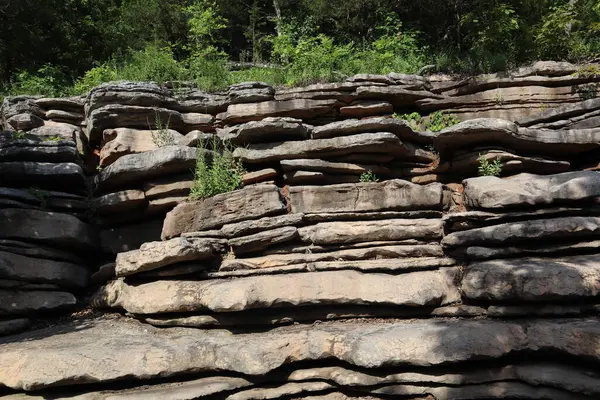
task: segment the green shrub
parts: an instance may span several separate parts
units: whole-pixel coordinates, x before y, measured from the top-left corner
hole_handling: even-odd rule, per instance
[[[118,75],[119,79],[135,81],[154,81],[160,83],[187,79],[188,73],[184,66],[179,63],[175,59],[171,48],[167,47],[160,47],[156,45],[149,45],[144,50],[131,52],[128,58],[119,69]]]
[[[241,162],[233,158],[233,153],[231,147],[225,143],[223,152],[213,151],[212,163],[207,160],[207,152],[203,143],[199,143],[198,150],[194,181],[190,194],[190,199],[202,199],[224,193],[233,191],[241,187],[242,183],[242,177],[245,172]],[[215,149],[219,148],[218,139],[213,139],[212,148]]]
[[[423,117],[417,112],[414,112],[410,114],[400,114],[394,113],[392,117],[398,119],[402,120],[407,121],[413,130],[419,130],[419,131],[423,129],[424,125]]]
[[[441,111],[436,111],[429,115],[429,119],[425,124],[425,129],[432,132],[438,132],[446,128],[450,127],[459,123],[460,121],[456,116],[447,114]]]
[[[83,77],[79,78],[75,83],[73,92],[77,94],[83,94],[89,92],[93,88],[103,83],[118,80],[118,72],[114,62],[108,62],[93,68],[86,72]]]
[[[10,94],[15,95],[21,94],[38,95],[53,97],[59,97],[71,94],[71,88],[67,78],[59,68],[48,64],[41,68],[35,73],[31,73],[27,71],[22,71],[16,74],[15,79],[10,89]]]
[[[16,131],[11,134],[11,138],[14,140],[26,139],[26,134],[24,131],[20,130]]]
[[[197,53],[192,55],[188,61],[188,72],[191,78],[195,80],[199,88],[209,91],[213,91],[222,90],[232,83],[231,77],[227,65],[227,61],[224,55],[220,54],[205,54]]]
[[[360,182],[378,182],[379,180],[375,174],[371,171],[367,171],[360,175],[360,179],[359,177]]]
[[[478,160],[479,164],[478,168],[478,172],[480,176],[500,176],[502,171],[502,163],[499,158],[497,158],[491,162],[482,155],[480,153]]]

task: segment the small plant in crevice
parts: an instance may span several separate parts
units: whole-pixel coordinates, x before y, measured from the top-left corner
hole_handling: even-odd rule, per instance
[[[495,103],[498,105],[503,105],[505,100],[502,92],[497,92],[494,98]]]
[[[407,121],[410,127],[415,130],[420,130],[423,126],[423,117],[417,112],[412,112],[414,113],[406,114],[401,114],[395,113],[393,114],[393,118],[402,120]]]
[[[479,164],[478,168],[478,172],[480,176],[500,176],[502,171],[502,164],[501,159],[497,158],[492,161],[488,160],[485,156],[480,154],[477,160]]]
[[[365,172],[360,175],[359,181],[364,183],[365,182],[378,182],[379,180],[375,174],[371,171],[370,170],[366,172]]]
[[[59,136],[47,136],[42,139],[43,142],[58,142],[62,140],[63,139]]]
[[[455,125],[461,122],[456,116],[450,114],[446,114],[441,111],[437,111],[430,114],[428,120],[425,124],[425,129],[432,132],[438,132],[444,129]]]
[[[152,140],[155,145],[160,148],[161,147],[176,145],[176,140],[171,134],[169,130],[170,120],[171,116],[169,115],[167,122],[163,125],[159,112],[155,112],[155,130],[153,130],[148,120],[148,125],[151,132]]]
[[[224,143],[222,151],[210,151],[206,149],[205,143],[202,140],[198,145],[197,152],[198,150],[193,183],[190,194],[190,198],[194,200],[202,199],[214,196],[218,194],[230,192],[240,188],[242,184],[242,178],[245,172],[241,161],[237,160],[233,157],[233,151],[231,145]],[[218,139],[215,137],[212,144],[213,149],[219,149]],[[212,156],[212,160],[207,159]]]
[[[11,136],[13,140],[27,139],[26,138],[26,134],[24,131],[20,130],[17,131],[12,133]]]
[[[543,103],[542,103],[539,108],[541,113],[544,113],[548,108],[547,104]]]

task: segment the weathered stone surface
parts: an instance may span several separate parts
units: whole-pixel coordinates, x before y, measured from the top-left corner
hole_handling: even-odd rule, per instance
[[[80,124],[84,120],[84,116],[82,113],[70,111],[60,110],[50,110],[46,112],[46,118],[50,120],[61,122]]]
[[[145,106],[149,107],[154,106],[161,106],[173,101],[169,96],[169,91],[152,82],[133,82],[121,81],[117,82],[105,83],[98,86],[91,90],[86,99],[86,113],[90,113],[94,110],[103,106],[117,104],[122,105]]]
[[[182,88],[184,89],[174,90],[178,97],[179,101],[172,105],[171,108],[183,112],[195,112],[211,114],[215,114],[226,111],[227,107],[229,103],[229,99],[227,95],[223,93],[208,93],[201,90],[190,88]]]
[[[83,171],[80,165],[72,163],[62,163],[58,164],[41,162],[14,161],[0,163],[0,176],[2,176],[2,185],[17,187],[36,187],[44,189],[65,190],[63,191],[78,192],[84,190],[85,186],[85,180]]]
[[[501,150],[484,150],[454,156],[450,161],[442,164],[435,168],[435,173],[446,173],[457,174],[465,176],[477,176],[480,163],[480,159],[484,159],[491,163],[499,160],[501,164],[501,172],[503,176],[513,175],[520,173],[547,174],[556,174],[569,171],[571,164],[567,161],[558,161],[537,157],[526,157]]]
[[[146,198],[151,199],[168,196],[186,196],[188,195],[193,184],[193,173],[190,172],[186,174],[171,176],[154,180],[149,182],[145,182],[143,187],[145,196]]]
[[[206,132],[214,132],[213,121],[214,123],[214,118],[211,114],[193,113],[182,113],[181,116],[183,128],[183,132],[188,132],[198,130]]]
[[[519,243],[523,241],[562,239],[574,239],[600,236],[600,217],[567,217],[507,223],[464,231],[454,232],[444,237],[441,244],[446,247],[466,246],[483,244],[493,246],[501,244]]]
[[[572,157],[585,152],[600,149],[600,129],[562,130],[552,130],[520,128],[515,124],[505,120],[489,118],[480,118],[463,122],[445,129],[438,134],[434,140],[435,147],[440,153],[444,157],[460,149],[467,148],[472,148],[480,144],[492,143],[521,152],[544,155],[552,155],[562,159]]]
[[[191,147],[200,147],[213,150],[214,144],[219,145],[221,143],[215,133],[211,133],[203,132],[199,130],[193,130],[180,139],[178,144],[181,145]]]
[[[443,257],[443,252],[441,248],[438,244],[428,245],[418,244],[420,245],[404,245],[380,246],[368,248],[348,249],[335,251],[314,253],[307,252],[303,253],[275,254],[260,257],[237,259],[228,259],[224,260],[220,267],[220,271],[228,271],[240,269],[253,269],[279,267],[290,265],[312,263],[324,261],[350,261],[372,259],[390,259],[408,257]]]
[[[306,325],[274,329],[267,332],[232,335],[229,331],[180,328],[161,329],[130,321],[92,320],[50,328],[13,337],[10,343],[0,344],[0,383],[10,388],[30,390],[53,386],[139,379],[147,379],[153,376],[169,377],[193,372],[216,370],[261,375],[291,362],[317,360],[339,360],[358,367],[372,368],[414,365],[425,366],[472,360],[485,360],[526,351],[555,351],[563,354],[597,360],[600,356],[597,347],[592,345],[600,334],[600,325],[596,319],[582,320],[537,320],[525,324],[491,321],[413,321],[382,324],[357,323]],[[28,338],[37,338],[35,347]],[[170,360],[167,364],[159,360]]]
[[[162,235],[163,240],[179,236],[183,233],[219,228],[226,224],[284,213],[285,209],[279,190],[275,185],[265,184],[252,186],[232,192],[218,195],[204,200],[187,202],[178,205],[175,209],[168,213],[164,223]]]
[[[226,112],[217,115],[217,119],[228,125],[261,120],[267,117],[287,117],[296,118],[304,120],[311,119],[321,115],[331,113],[336,102],[335,100],[294,99],[296,100],[278,101],[270,101],[258,103],[242,104],[235,104],[229,105]]]
[[[90,278],[90,283],[98,285],[103,284],[109,281],[115,277],[115,263],[109,263],[101,266],[99,268]]]
[[[268,168],[257,171],[245,173],[242,177],[242,184],[245,186],[257,183],[271,181],[275,179],[278,175],[278,171],[272,168]]]
[[[137,154],[131,154],[122,157],[101,172],[95,179],[96,185],[102,190],[107,190],[135,182],[140,182],[162,176],[193,170],[195,166],[197,154],[197,150],[193,148],[176,146],[166,146],[153,151]]]
[[[303,220],[303,214],[286,214],[281,216],[267,217],[256,220],[246,221],[237,223],[224,225],[221,229],[223,235],[228,238],[233,238],[267,230],[288,226],[297,226],[301,224]]]
[[[43,291],[18,291],[0,290],[0,316],[13,315],[24,315],[63,311],[73,308],[76,303],[76,298],[70,293],[65,292]]]
[[[15,319],[0,319],[0,336],[4,336],[21,332],[27,329],[31,324],[31,320],[24,318],[17,318]]]
[[[131,286],[120,280],[112,282],[98,291],[94,297],[94,302],[97,306],[120,307],[133,314],[151,314],[185,312],[208,310],[215,312],[233,312],[251,309],[297,306],[306,306],[315,304],[360,305],[371,304],[409,306],[435,306],[448,304],[459,301],[460,295],[453,282],[457,270],[452,268],[435,271],[424,271],[401,275],[373,274],[365,274],[355,271],[337,271],[276,275],[261,275],[230,280],[195,281],[161,281]],[[402,291],[395,290],[402,286]]]
[[[298,158],[321,158],[341,156],[356,152],[379,153],[391,154],[403,158],[414,159],[420,156],[414,147],[403,144],[393,133],[370,133],[326,139],[321,139],[250,145],[248,148],[236,148],[234,156],[248,163],[263,163]]]
[[[330,212],[311,214],[306,214],[303,219],[307,222],[328,222],[337,220],[338,221],[355,221],[394,219],[429,218],[442,218],[442,211],[424,210],[419,211],[394,211],[372,212],[346,212],[338,213]]]
[[[578,298],[591,298],[597,296],[600,291],[600,260],[597,254],[559,258],[529,258],[488,261],[470,264],[467,268],[462,284],[462,291],[468,299],[496,302],[503,301],[515,302],[520,301],[535,301],[539,302],[562,301],[571,301]]]
[[[504,318],[527,317],[577,317],[586,314],[597,314],[599,309],[594,305],[567,305],[547,304],[546,303],[528,303],[524,305],[508,306],[502,306],[492,305],[487,308],[487,315],[492,318]]]
[[[539,243],[528,244],[527,242],[510,246],[506,245],[499,247],[471,246],[457,250],[463,258],[480,260],[520,256],[545,256],[555,254],[573,254],[595,252],[600,251],[600,240],[584,240],[580,239],[575,242],[571,240],[563,241],[559,243],[554,243],[546,245]]]
[[[84,261],[72,252],[59,249],[49,246],[40,245],[39,243],[28,243],[23,241],[0,239],[0,251],[3,251],[35,258],[40,258],[48,260],[65,261],[70,263],[83,265]]]
[[[235,254],[241,254],[261,251],[267,248],[267,247],[294,240],[298,237],[298,230],[294,227],[288,227],[290,226],[263,231],[247,236],[238,237],[230,240],[228,242]]]
[[[97,248],[98,241],[96,233],[91,226],[70,215],[57,213],[18,209],[2,209],[0,212],[0,218],[3,222],[0,226],[0,238],[40,242],[45,244],[54,245],[65,248],[84,250],[92,250]]]
[[[60,291],[61,287],[57,285],[53,284],[37,283],[31,283],[22,281],[6,279],[0,279],[0,288],[14,290],[28,291],[32,290],[55,291]]]
[[[230,141],[233,145],[244,145],[254,143],[259,143],[278,142],[292,140],[303,140],[309,138],[309,128],[302,123],[302,120],[292,118],[280,117],[268,117],[260,121],[254,121],[224,129],[217,129],[217,133],[222,140]]]
[[[374,165],[361,165],[357,164],[332,162],[316,159],[298,159],[294,160],[283,160],[279,163],[284,171],[311,171],[335,174],[340,174],[359,175],[370,171],[377,174],[387,173],[391,172],[387,168]]]
[[[527,174],[522,174],[506,179],[502,179],[495,177],[482,177],[467,179],[463,182],[464,186],[464,205],[470,209],[495,209],[526,206],[538,206],[583,201],[600,196],[600,173],[592,171],[578,171],[546,176]]]
[[[283,177],[286,184],[289,185],[327,185],[349,183],[358,183],[360,180],[358,175],[328,174],[323,172],[311,171],[290,171],[285,173]]]
[[[82,266],[70,263],[29,257],[2,251],[0,251],[0,278],[13,279],[36,283],[47,283],[56,284],[66,288],[83,288],[87,284],[89,275],[87,270]]]
[[[549,123],[562,120],[567,120],[575,116],[588,113],[600,109],[600,98],[596,98],[583,101],[579,103],[563,105],[555,108],[552,108],[539,114],[534,115],[520,119],[517,124],[524,127],[528,127],[536,125]]]
[[[73,163],[79,161],[78,149],[69,142],[62,141],[52,142],[41,142],[37,143],[30,141],[26,141],[30,143],[15,143],[11,146],[4,146],[0,145],[0,162],[23,161],[62,163]]]
[[[376,221],[334,222],[325,222],[310,226],[299,228],[298,233],[303,242],[320,245],[344,243],[380,241],[390,241],[410,239],[435,240],[442,238],[442,229],[443,225],[441,219],[391,219],[389,220]]]
[[[48,110],[52,109],[65,110],[69,110],[83,112],[84,106],[84,100],[83,96],[72,96],[74,97],[50,98],[43,98],[35,99],[34,102],[39,106],[43,108]]]
[[[441,184],[434,184],[423,186],[400,180],[391,180],[379,183],[366,183],[333,185],[324,187],[313,186],[295,187],[290,187],[290,197],[292,212],[299,213],[330,213],[361,212],[395,210],[414,210],[425,209],[436,210],[442,208],[442,198],[443,192]]]
[[[275,387],[259,388],[249,389],[232,394],[225,399],[230,400],[247,400],[262,399],[266,400],[275,399],[288,398],[291,396],[300,396],[302,398],[313,393],[323,392],[329,390],[334,389],[334,386],[325,382],[320,382],[310,382],[288,383]]]
[[[98,198],[94,199],[94,210],[100,214],[107,214],[123,212],[145,206],[147,202],[143,191],[139,190],[126,190],[107,194]]]
[[[7,119],[6,123],[10,125],[13,128],[18,131],[20,130],[27,131],[44,125],[44,121],[39,117],[33,114],[25,113],[27,114],[18,114],[11,117]]]
[[[105,167],[111,164],[124,155],[141,153],[158,149],[157,142],[170,140],[174,144],[178,144],[184,137],[177,131],[170,129],[161,134],[156,130],[140,130],[124,128],[118,128],[116,129],[108,129],[103,132],[103,145],[100,152],[100,166]]]
[[[413,105],[416,101],[424,99],[444,99],[444,96],[439,95],[426,91],[417,91],[404,89],[400,86],[363,86],[356,89],[358,99],[369,99],[386,100],[393,104],[396,107]]]
[[[216,239],[177,238],[166,241],[145,243],[137,250],[117,254],[115,271],[118,276],[127,276],[141,272],[153,270],[173,264],[189,261],[206,260],[215,257],[215,253],[223,251],[226,243],[227,242]]]
[[[230,104],[255,103],[273,100],[275,91],[272,87],[268,86],[269,87],[256,87],[236,88],[230,87],[228,91],[229,98],[230,100]]]
[[[381,115],[392,114],[394,110],[393,105],[387,102],[375,101],[360,101],[354,102],[351,105],[340,108],[340,114],[347,118],[359,118],[375,116]]]
[[[101,230],[100,233],[100,242],[102,250],[108,253],[116,254],[122,252],[138,249],[143,243],[156,241],[160,240],[163,223],[163,216],[155,219],[148,219],[129,224],[122,225]]]

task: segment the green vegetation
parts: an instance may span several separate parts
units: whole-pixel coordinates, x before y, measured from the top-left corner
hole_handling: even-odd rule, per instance
[[[440,110],[432,113],[426,118],[425,118],[416,112],[409,114],[399,114],[395,113],[392,117],[407,121],[414,130],[425,131],[438,132],[448,127],[458,124],[461,121],[453,115],[446,114]]]
[[[158,147],[163,147],[172,145],[176,145],[176,141],[174,137],[169,133],[170,115],[165,125],[163,125],[159,112],[155,112],[155,130],[153,130],[148,120],[148,125],[150,130],[153,143]]]
[[[47,208],[48,199],[52,197],[52,195],[48,192],[44,190],[40,189],[36,187],[32,187],[26,189],[27,192],[32,195],[39,201],[40,205],[43,209]]]
[[[20,130],[16,131],[11,134],[11,138],[14,140],[26,139],[26,134],[24,131]]]
[[[360,179],[359,177],[360,182],[378,182],[379,180],[375,174],[371,171],[368,171],[361,174]]]
[[[504,70],[538,59],[551,59],[578,62],[597,59],[600,54],[600,0],[433,0],[282,0],[67,0],[25,0],[12,2],[0,10],[0,92],[7,94],[37,94],[53,96],[83,93],[102,82],[114,80],[195,81],[202,88],[213,90],[244,80],[260,80],[275,85],[296,85],[337,80],[356,73],[413,73],[428,65],[435,65],[428,70],[461,73],[474,73]]]
[[[478,170],[479,176],[500,176],[502,171],[502,164],[501,159],[497,158],[492,161],[491,162],[482,155],[479,155],[478,161],[479,163]]]
[[[45,136],[47,137],[43,137],[42,141],[45,142],[58,142],[62,140],[63,139],[59,136]]]
[[[204,143],[199,143],[195,172],[194,181],[190,194],[190,198],[196,200],[214,196],[218,194],[230,192],[240,188],[242,184],[242,177],[245,172],[241,162],[234,159],[231,146],[224,144],[221,152],[217,151],[211,152],[206,149]],[[217,138],[213,139],[212,148],[217,149],[220,147]],[[212,160],[207,159],[212,156]]]

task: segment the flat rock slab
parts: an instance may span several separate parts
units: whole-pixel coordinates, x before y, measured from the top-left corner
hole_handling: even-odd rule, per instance
[[[302,120],[292,118],[268,117],[260,121],[254,121],[224,129],[217,129],[217,133],[222,140],[228,141],[234,145],[239,146],[254,143],[279,142],[291,140],[303,140],[308,138],[310,134],[310,129],[302,123]]]
[[[486,245],[493,246],[537,240],[569,239],[573,240],[600,236],[600,217],[565,217],[508,223],[452,233],[444,237],[441,245],[448,247],[479,245]]]
[[[500,260],[472,263],[467,268],[462,283],[462,291],[468,299],[493,302],[506,301],[510,302],[529,301],[545,302],[554,301],[571,301],[576,299],[597,297],[600,290],[600,257],[596,254],[590,255],[559,258],[527,258]]]
[[[53,291],[22,291],[0,290],[0,316],[21,315],[34,315],[42,313],[46,313],[64,311],[71,309],[76,305],[76,297],[70,293]]]
[[[15,318],[13,319],[0,319],[0,336],[4,336],[21,332],[27,329],[31,324],[31,320],[24,318]]]
[[[285,208],[279,190],[276,185],[266,184],[252,186],[232,192],[219,195],[202,200],[182,203],[168,213],[164,222],[162,234],[163,240],[179,236],[183,233],[219,228],[226,224],[261,218],[267,216],[285,213]]]
[[[197,154],[197,150],[193,148],[182,146],[166,146],[153,151],[123,156],[106,168],[95,178],[95,182],[99,190],[105,191],[119,187],[127,184],[138,183],[151,179],[171,174],[182,173],[194,169],[196,164]]]
[[[59,247],[80,250],[93,250],[97,249],[99,240],[96,233],[92,226],[85,223],[72,215],[50,212],[21,209],[2,209],[0,212],[0,218],[3,222],[0,226],[0,238],[30,241],[34,241]]]
[[[193,261],[208,260],[214,258],[218,252],[224,252],[226,245],[226,241],[217,239],[185,238],[180,237],[165,241],[144,243],[138,250],[134,250],[118,254],[116,258],[116,264],[115,271],[117,276],[127,276],[146,271],[155,270],[170,265],[183,262]]]
[[[600,323],[595,319],[579,320],[538,320],[522,323],[491,321],[411,321],[379,324],[359,323],[337,323],[279,328],[260,333],[236,334],[223,330],[199,330],[191,328],[155,328],[141,323],[124,320],[91,320],[52,327],[11,337],[10,341],[0,345],[0,383],[10,388],[21,390],[33,390],[49,387],[174,376],[203,371],[227,371],[251,375],[262,375],[287,364],[300,361],[339,360],[348,364],[369,369],[398,366],[429,366],[473,360],[488,360],[526,351],[554,351],[565,355],[596,360],[600,359],[600,349],[592,345],[600,336]]]
[[[145,197],[149,199],[160,198],[171,196],[188,196],[193,184],[193,174],[191,171],[190,173],[160,178],[149,182],[145,182],[143,186]]]
[[[373,101],[362,101],[340,108],[340,113],[343,117],[350,118],[360,118],[381,115],[388,115],[392,114],[394,110],[393,105],[387,102]]]
[[[505,120],[489,118],[480,118],[466,121],[442,130],[434,140],[435,148],[439,151],[441,156],[445,157],[458,150],[475,148],[480,144],[486,144],[493,143],[520,153],[526,153],[555,156],[562,159],[576,158],[578,154],[600,149],[600,129],[558,130],[520,128],[515,124]]]
[[[35,283],[44,283],[55,284],[67,288],[84,288],[88,282],[89,273],[85,267],[67,262],[55,261],[29,257],[2,251],[0,251],[0,278],[18,280]]]
[[[347,243],[382,241],[391,241],[411,239],[427,240],[434,241],[441,239],[443,223],[441,219],[389,219],[391,220],[371,221],[327,222],[319,223],[315,225],[299,228],[298,231],[300,237],[303,242],[319,245],[323,245]]]
[[[293,171],[311,171],[335,174],[361,175],[370,171],[376,174],[389,174],[391,171],[387,168],[376,165],[361,165],[348,163],[332,162],[316,159],[297,159],[293,160],[282,160],[280,164],[284,172]]]
[[[241,104],[235,104],[229,105],[226,112],[217,115],[217,119],[222,121],[223,124],[230,125],[253,121],[259,121],[267,117],[290,117],[305,120],[309,120],[322,115],[332,113],[337,100],[322,100],[300,99],[283,101],[269,101],[257,103]]]
[[[16,187],[38,187],[42,189],[57,190],[72,192],[80,192],[85,191],[85,181],[83,169],[80,165],[73,163],[52,163],[24,161],[0,162],[0,176],[2,176],[2,185]]]
[[[158,149],[160,145],[164,145],[168,143],[175,145],[183,139],[183,135],[171,129],[167,130],[139,130],[124,128],[119,128],[115,129],[108,129],[103,132],[103,144],[100,153],[100,157],[99,166],[106,167],[114,162],[121,157],[130,154],[134,154],[141,153]]]
[[[600,173],[593,171],[578,171],[576,172],[569,172],[553,175],[544,175],[522,174],[506,179],[502,179],[490,176],[467,179],[463,181],[464,189],[464,205],[470,209],[492,209],[513,208],[527,206],[543,206],[589,200],[600,196]]]
[[[443,192],[441,184],[433,184],[425,186],[415,184],[401,180],[392,180],[379,183],[342,184],[326,186],[306,186],[290,188],[290,200],[293,213],[330,213],[363,212],[395,210],[418,210],[422,209],[441,210],[443,203]]]
[[[337,137],[329,139],[315,139],[300,141],[292,141],[276,143],[258,144],[251,145],[246,148],[236,148],[234,156],[244,162],[253,164],[260,163],[266,163],[294,159],[338,157],[354,153],[380,153],[392,155],[400,158],[420,160],[420,154],[417,149],[402,142],[393,133],[383,132]]]
[[[126,190],[107,194],[93,200],[94,208],[95,211],[100,214],[110,214],[123,212],[140,208],[146,206],[148,201],[146,199],[143,191],[139,190]]]
[[[45,143],[43,143],[26,146],[27,145],[0,146],[0,162],[23,161],[58,163],[77,163],[79,160],[79,154],[77,148],[70,142],[60,141],[62,142],[51,143],[51,145],[40,145]]]
[[[416,307],[423,306],[440,306],[460,301],[460,294],[454,284],[457,269],[452,268],[434,271],[420,271],[402,275],[372,274],[355,271],[333,271],[279,275],[260,275],[229,280],[189,281],[161,281],[131,286],[120,280],[108,284],[94,295],[93,304],[100,307],[118,307],[135,314],[153,314],[187,312],[206,310],[214,312],[234,312],[252,309],[267,309],[277,307],[320,305],[391,305]]]
[[[70,251],[66,250],[57,249],[50,246],[45,246],[38,243],[34,243],[15,240],[4,239],[0,239],[0,251],[3,251],[11,253],[35,258],[39,258],[47,260],[64,261],[75,264],[83,265],[84,263],[83,259],[79,256]]]
[[[257,220],[247,221],[231,224],[224,225],[221,229],[221,233],[228,238],[232,238],[246,235],[266,230],[274,229],[286,226],[297,226],[303,223],[303,214],[286,214],[281,216],[265,217]]]
[[[220,267],[220,271],[227,271],[243,269],[253,269],[279,267],[297,264],[309,264],[321,261],[348,261],[382,259],[391,259],[407,257],[443,257],[442,247],[437,244],[416,244],[412,245],[381,246],[364,248],[340,250],[328,252],[314,253],[310,252],[298,253],[273,254],[259,257],[224,260]]]
[[[234,238],[229,240],[228,243],[231,248],[236,255],[261,251],[271,246],[295,240],[298,236],[298,229],[289,225],[288,227],[282,227],[270,230],[267,230],[247,236]]]

